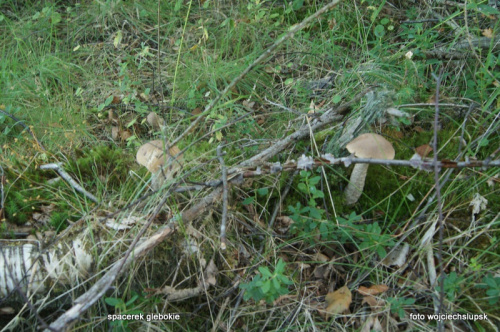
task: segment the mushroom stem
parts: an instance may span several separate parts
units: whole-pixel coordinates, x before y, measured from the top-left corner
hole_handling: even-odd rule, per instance
[[[346,205],[351,205],[356,203],[361,195],[364,187],[366,177],[369,164],[356,164],[353,169],[349,182],[348,186],[345,191],[346,201]]]

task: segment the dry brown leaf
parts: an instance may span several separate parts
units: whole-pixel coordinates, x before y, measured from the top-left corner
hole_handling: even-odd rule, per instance
[[[344,286],[333,292],[327,294],[325,298],[328,305],[326,309],[327,315],[334,315],[342,313],[348,309],[352,301],[352,294],[350,290],[349,290],[347,286]]]
[[[218,270],[213,260],[213,258],[209,263],[205,271],[204,279],[205,283],[205,286],[208,288],[209,285],[213,285],[212,286],[216,285],[216,275],[218,271]]]
[[[408,244],[404,242],[404,245],[394,249],[394,251],[393,251],[382,260],[382,264],[386,265],[387,266],[396,266],[400,267],[404,265],[406,262],[407,256],[410,248]]]
[[[325,255],[319,252],[314,255],[314,260],[325,263],[326,261],[327,263],[330,259]]]
[[[427,144],[425,144],[420,146],[416,148],[415,149],[416,153],[420,155],[423,158],[427,157],[428,154],[433,150],[431,146]]]
[[[374,285],[368,288],[363,286],[361,286],[358,288],[358,292],[362,295],[378,295],[378,294],[386,292],[389,288],[387,285],[382,285]]]
[[[486,37],[491,39],[493,36],[493,30],[491,28],[487,28],[482,31],[482,35]]]
[[[360,331],[361,332],[368,332],[375,331],[373,332],[383,331],[382,328],[382,326],[377,316],[369,316],[368,318],[363,325]]]
[[[122,98],[118,96],[113,96],[113,98],[111,102],[111,104],[120,104],[122,102]]]
[[[122,130],[124,131],[120,131],[120,139],[123,141],[125,141],[132,136],[132,133],[128,130]]]
[[[362,304],[368,304],[373,312],[377,312],[379,309],[383,307],[385,302],[383,300],[375,298],[375,297],[370,295],[368,296],[364,296],[362,302]]]
[[[193,115],[197,115],[201,114],[203,110],[202,109],[201,107],[196,107],[195,110],[194,108],[192,112],[191,110],[191,114]]]

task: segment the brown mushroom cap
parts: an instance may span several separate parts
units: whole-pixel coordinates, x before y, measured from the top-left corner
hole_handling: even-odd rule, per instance
[[[356,157],[361,158],[386,159],[394,159],[395,153],[391,143],[381,136],[376,134],[367,133],[359,136],[346,145],[349,152],[354,153]],[[354,167],[347,187],[345,191],[346,201],[346,205],[351,205],[357,202],[362,193],[369,164],[362,164],[358,163]]]
[[[366,133],[359,136],[346,145],[346,149],[351,153],[354,153],[356,157],[363,158],[384,159],[388,159],[390,160],[394,159],[395,151],[391,143],[381,136],[377,134],[370,133]]]
[[[164,142],[161,140],[153,140],[141,146],[138,151],[136,157],[137,162],[142,165],[147,167],[148,170],[153,173],[157,172],[165,163],[166,160],[163,148],[164,148]],[[179,153],[180,151],[176,146],[172,146],[169,150],[169,157],[172,156],[172,157]],[[183,157],[179,156],[176,160],[179,160]]]

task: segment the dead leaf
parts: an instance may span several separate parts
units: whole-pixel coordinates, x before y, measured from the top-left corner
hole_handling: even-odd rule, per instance
[[[368,304],[373,312],[377,312],[383,307],[385,303],[383,300],[375,298],[374,296],[369,295],[363,297],[362,304]]]
[[[1,308],[0,309],[0,315],[12,315],[16,313],[15,309],[11,307],[3,307]]]
[[[415,149],[416,153],[420,155],[423,158],[427,157],[428,154],[433,150],[431,146],[427,144],[425,144],[420,146],[416,148]]]
[[[120,139],[123,141],[125,141],[132,136],[132,133],[128,130],[122,130],[124,131],[120,131]]]
[[[113,98],[111,102],[111,104],[120,104],[122,101],[122,97],[114,96],[113,97]]]
[[[328,262],[330,259],[325,255],[319,252],[314,255],[314,260],[324,263]]]
[[[120,132],[119,128],[115,126],[113,126],[111,130],[111,135],[113,140],[118,140],[119,136],[119,132]]]
[[[383,331],[382,326],[377,316],[369,316],[368,318],[363,325],[360,331],[361,332],[374,332]]]
[[[215,286],[216,284],[216,275],[218,271],[218,270],[213,260],[213,258],[209,263],[205,271],[204,278],[205,286],[207,289],[209,285]]]
[[[42,205],[41,208],[42,212],[49,215],[55,208],[57,206],[53,203],[49,204],[51,205]]]
[[[409,245],[405,242],[404,245],[397,248],[390,254],[385,257],[382,262],[383,265],[388,266],[396,266],[400,267],[404,265],[406,263],[406,259],[409,251]]]
[[[374,285],[368,288],[363,286],[361,286],[358,288],[358,292],[362,295],[378,295],[378,294],[386,292],[389,288],[387,285],[382,285]]]
[[[488,201],[487,199],[486,199],[478,193],[476,193],[473,199],[469,205],[473,207],[472,210],[472,215],[477,214],[486,209]]]
[[[487,28],[482,31],[482,35],[486,37],[491,39],[493,36],[493,30],[491,28]]]
[[[498,172],[497,174],[494,175],[496,176],[489,177],[487,181],[486,182],[489,188],[490,186],[490,188],[494,187],[496,181],[498,184],[499,180],[498,178],[499,176]]]
[[[350,290],[349,290],[347,286],[344,286],[333,292],[327,294],[325,298],[328,305],[326,309],[327,314],[327,320],[329,315],[334,315],[339,314],[348,310],[350,305],[352,301],[352,294]]]
[[[195,110],[194,108],[192,112],[191,110],[191,114],[196,116],[197,115],[201,114],[202,112],[202,108],[200,107],[196,107]]]

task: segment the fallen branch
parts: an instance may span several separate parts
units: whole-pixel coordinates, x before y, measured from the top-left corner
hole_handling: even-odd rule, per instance
[[[95,196],[88,192],[74,180],[71,177],[65,170],[61,167],[62,163],[53,163],[51,164],[42,165],[41,164],[40,169],[45,170],[50,169],[54,170],[72,187],[77,191],[81,193],[86,197],[92,201],[96,203],[99,203],[99,201]]]
[[[223,156],[222,145],[217,146],[217,154],[222,170],[223,195],[223,210],[221,224],[220,239],[221,243],[220,245],[222,250],[226,250],[226,226],[228,206],[228,190],[227,169],[224,162]]]

